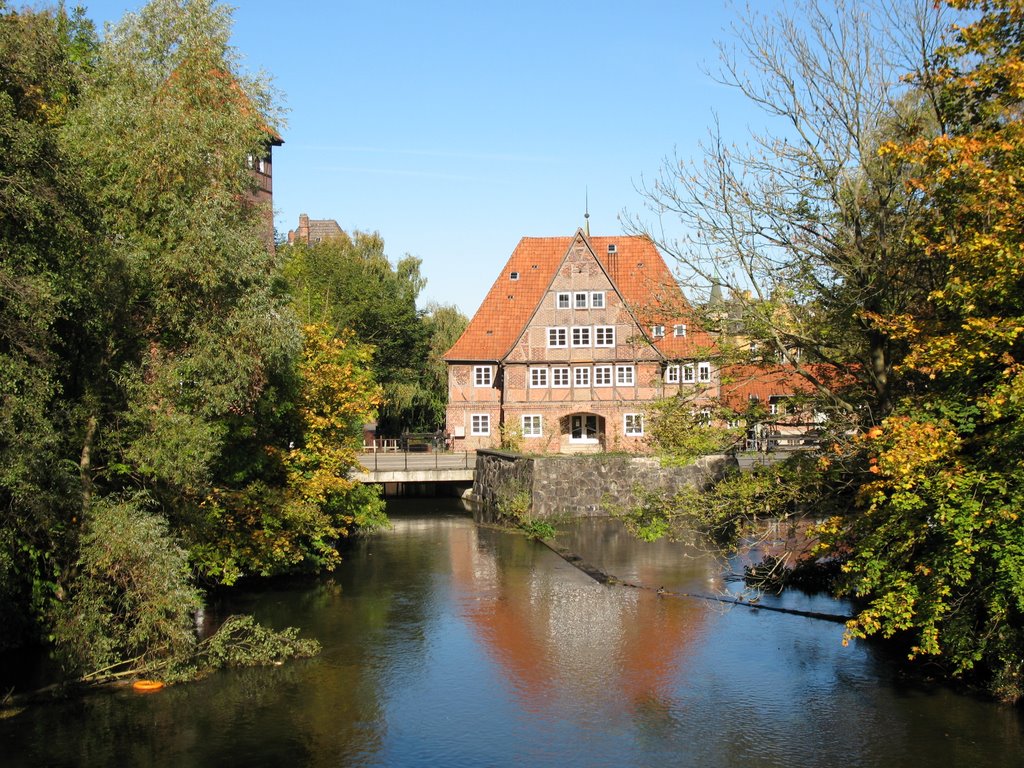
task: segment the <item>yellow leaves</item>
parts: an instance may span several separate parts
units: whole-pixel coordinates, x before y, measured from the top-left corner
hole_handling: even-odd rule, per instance
[[[958,450],[960,442],[956,433],[950,426],[917,421],[908,417],[894,416],[885,420],[882,427],[874,427],[862,438],[878,450],[877,455],[869,457],[868,472],[886,477],[883,487],[906,490],[911,488],[928,474],[933,473],[931,467],[935,464],[949,459]]]

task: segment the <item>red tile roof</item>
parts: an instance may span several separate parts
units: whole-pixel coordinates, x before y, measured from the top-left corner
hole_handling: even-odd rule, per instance
[[[734,365],[721,369],[721,404],[741,412],[748,407],[752,398],[756,398],[763,403],[768,403],[772,397],[786,397],[796,395],[813,395],[816,391],[814,385],[792,367],[785,365],[772,364],[768,365]],[[842,371],[831,365],[816,364],[807,366],[809,372],[827,386],[831,388],[851,385],[854,381],[851,371]]]
[[[633,236],[585,237],[581,231],[572,237],[522,238],[461,337],[443,357],[447,360],[500,360],[507,355],[526,327],[552,282],[558,268],[578,236],[589,243],[596,257],[644,331],[650,335],[651,325],[665,325],[666,336],[655,343],[655,347],[670,357],[705,353],[714,346],[712,339],[700,327],[690,306],[653,242],[647,238]],[[673,337],[674,323],[686,323],[686,337]],[[510,273],[518,273],[518,280],[512,280]],[[609,245],[615,245],[615,253],[609,253]]]

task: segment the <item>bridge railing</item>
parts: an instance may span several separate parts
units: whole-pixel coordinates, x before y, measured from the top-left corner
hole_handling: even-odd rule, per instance
[[[361,460],[362,465],[373,471],[384,471],[438,469],[474,469],[476,462],[476,451],[435,451],[431,452],[394,450],[387,452],[375,452],[370,456],[364,455]]]

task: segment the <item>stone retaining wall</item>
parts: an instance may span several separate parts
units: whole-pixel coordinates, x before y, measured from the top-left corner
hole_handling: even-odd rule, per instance
[[[636,488],[674,492],[685,485],[706,485],[718,478],[731,466],[735,466],[735,458],[724,455],[704,456],[686,467],[662,467],[658,458],[600,454],[585,456],[528,456],[491,450],[478,450],[473,492],[485,519],[495,519],[500,494],[522,488],[532,499],[532,515],[539,518],[567,515],[578,517],[607,515],[607,505],[629,506],[636,502]]]

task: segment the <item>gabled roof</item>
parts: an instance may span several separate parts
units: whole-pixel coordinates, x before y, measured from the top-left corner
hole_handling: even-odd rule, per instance
[[[450,361],[465,360],[499,361],[509,353],[530,321],[551,284],[559,267],[578,237],[589,247],[645,333],[649,336],[651,324],[666,325],[666,337],[656,341],[654,346],[668,357],[683,356],[713,347],[713,341],[700,327],[690,306],[651,239],[636,236],[586,237],[580,229],[574,237],[522,238],[461,337],[443,358]],[[673,337],[672,323],[686,323],[686,337]],[[514,272],[519,276],[514,280],[510,277]]]

